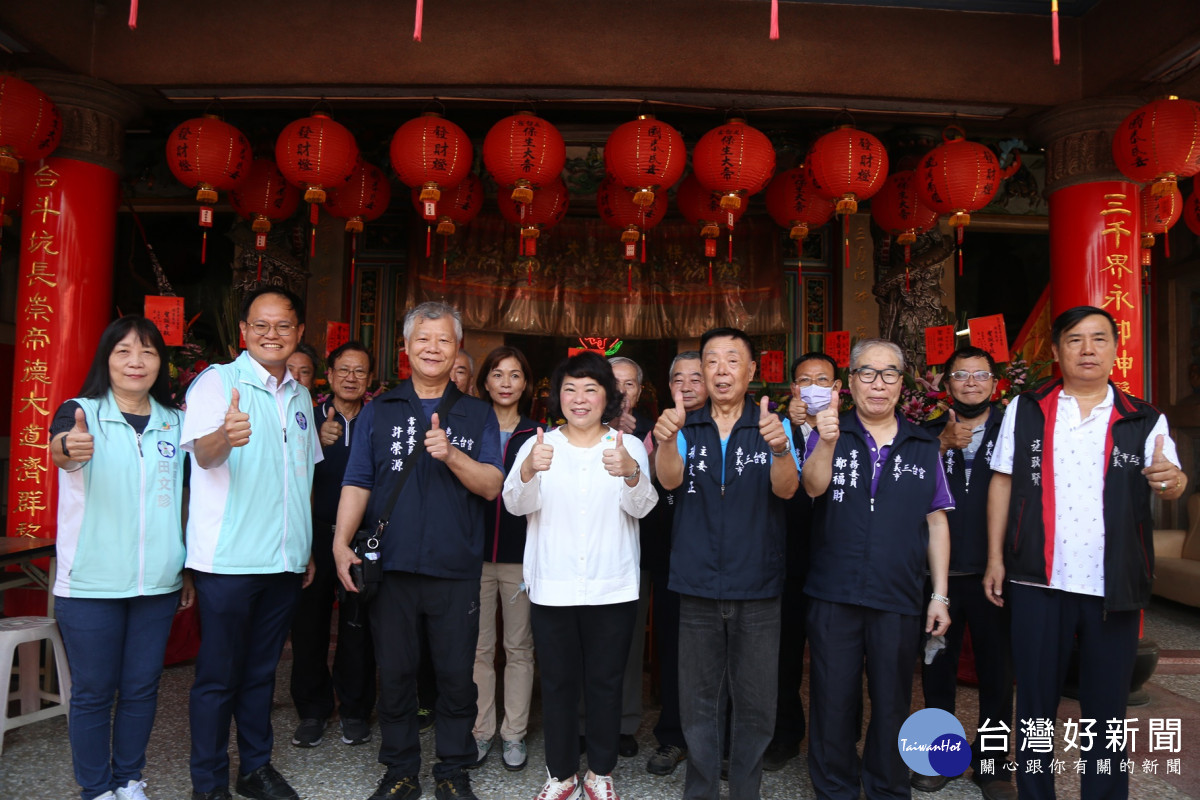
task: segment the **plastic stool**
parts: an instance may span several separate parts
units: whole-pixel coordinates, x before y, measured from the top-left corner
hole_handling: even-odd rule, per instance
[[[0,754],[3,750],[3,739],[6,731],[24,725],[68,713],[71,690],[71,681],[64,645],[55,620],[47,617],[28,616],[0,619],[0,676],[5,676],[5,706],[0,711]],[[41,640],[49,640],[53,648],[60,689],[58,694],[40,688],[40,644]],[[8,692],[15,655],[19,655],[18,678],[18,691]],[[8,702],[20,699],[20,713],[12,718],[7,717]],[[42,709],[41,700],[54,701],[55,705]]]

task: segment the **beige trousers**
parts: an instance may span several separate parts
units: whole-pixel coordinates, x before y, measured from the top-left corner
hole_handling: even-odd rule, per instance
[[[527,593],[521,589],[523,564],[484,562],[481,582],[479,635],[474,666],[474,678],[478,691],[478,713],[473,733],[476,739],[492,740],[497,726],[495,656],[497,643],[496,614],[497,604],[501,609],[505,655],[504,684],[504,718],[500,728],[501,738],[506,741],[520,741],[524,739],[528,723],[534,675],[533,637],[530,622],[530,602]]]

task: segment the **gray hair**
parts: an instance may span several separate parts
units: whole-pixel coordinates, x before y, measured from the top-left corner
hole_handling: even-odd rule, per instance
[[[615,356],[608,359],[611,366],[615,366],[621,364],[626,364],[631,366],[636,370],[637,382],[640,387],[643,383],[644,377],[642,368],[636,362],[629,358],[619,356]]]
[[[447,316],[452,316],[456,341],[463,341],[463,332],[460,312],[452,306],[441,302],[429,301],[420,304],[409,311],[405,316],[403,326],[403,335],[406,340],[410,339],[419,320],[423,319],[434,320]]]
[[[468,367],[473,376],[475,372],[475,363],[473,357],[464,349],[460,349],[458,353],[467,357]]]
[[[697,351],[684,351],[677,354],[673,359],[670,365],[668,373],[668,380],[670,380],[674,374],[677,363],[683,360],[702,360],[701,354]]]
[[[900,346],[889,340],[878,338],[868,338],[859,341],[853,346],[850,356],[850,366],[852,370],[857,368],[864,352],[873,347],[882,347],[891,351],[896,359],[896,367],[903,372],[906,365],[903,351]]]

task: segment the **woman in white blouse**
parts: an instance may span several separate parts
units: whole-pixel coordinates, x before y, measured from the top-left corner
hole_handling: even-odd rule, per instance
[[[566,424],[547,433],[542,431],[524,443],[504,484],[503,499],[511,514],[528,516],[523,572],[531,603],[531,623],[540,665],[548,779],[537,800],[578,800],[586,789],[588,800],[617,800],[610,775],[617,762],[623,672],[635,624],[639,585],[639,521],[656,504],[657,494],[650,482],[645,446],[606,424],[620,415],[622,398],[607,360],[595,353],[587,352],[571,357],[557,367],[551,379],[550,418],[566,418]],[[586,700],[586,734],[589,769],[583,782],[579,781],[578,710],[581,691]]]

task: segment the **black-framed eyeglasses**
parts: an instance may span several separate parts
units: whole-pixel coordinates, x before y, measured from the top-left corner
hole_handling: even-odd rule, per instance
[[[951,379],[957,382],[965,382],[970,378],[974,378],[976,382],[984,382],[993,377],[993,373],[986,371],[975,371],[957,370],[949,374]]]
[[[286,321],[273,324],[262,321],[257,321],[252,323],[248,323],[247,327],[257,336],[266,336],[273,328],[280,337],[286,338],[292,335],[298,326]]]
[[[792,380],[792,385],[800,387],[808,387],[815,384],[820,387],[826,388],[832,386],[833,380],[825,376],[821,376],[815,379],[806,376]]]
[[[867,367],[851,370],[851,374],[856,376],[860,382],[867,384],[873,384],[878,376],[882,378],[884,383],[889,385],[897,383],[900,379],[901,375],[901,371],[894,368],[887,368],[880,370]]]

